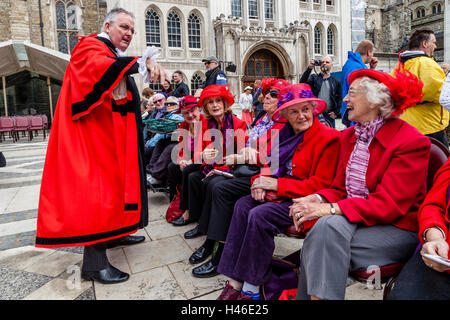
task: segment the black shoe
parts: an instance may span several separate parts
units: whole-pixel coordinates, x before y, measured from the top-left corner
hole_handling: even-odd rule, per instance
[[[202,262],[208,258],[208,256],[212,254],[213,249],[208,249],[203,246],[202,246],[199,248],[190,256],[189,261],[190,263],[194,265]]]
[[[90,272],[83,271],[81,275],[83,279],[89,281],[93,280],[105,284],[113,284],[123,282],[129,280],[129,274],[125,273],[110,265],[106,268],[98,271],[88,271]]]
[[[184,233],[184,238],[187,239],[191,239],[199,237],[204,235],[203,233],[199,231],[199,227],[197,225],[195,228]]]
[[[140,243],[146,240],[144,236],[129,236],[131,235],[123,237],[117,239],[111,240],[107,242],[107,248],[110,249],[115,247],[120,246],[132,245]]]
[[[217,271],[218,266],[213,264],[212,260],[209,260],[200,266],[195,268],[192,270],[193,276],[197,277],[198,278],[208,278],[213,277],[220,274]]]
[[[177,226],[184,226],[194,222],[193,220],[189,219],[189,218],[185,220],[183,217],[184,216],[182,216],[177,219],[172,221],[172,225]]]

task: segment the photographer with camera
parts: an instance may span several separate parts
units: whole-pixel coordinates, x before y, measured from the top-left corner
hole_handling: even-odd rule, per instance
[[[328,104],[326,110],[323,114],[324,118],[335,128],[335,119],[339,118],[342,96],[341,83],[337,78],[331,75],[331,70],[333,66],[333,61],[331,57],[326,56],[321,60],[317,60],[311,59],[308,67],[301,77],[299,83],[307,83],[311,88],[314,95]],[[315,66],[320,66],[320,74],[315,73],[311,75],[311,73]]]

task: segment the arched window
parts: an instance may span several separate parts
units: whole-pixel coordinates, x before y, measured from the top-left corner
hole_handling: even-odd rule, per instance
[[[71,52],[75,46],[77,44],[78,40],[75,35],[79,33],[77,26],[76,10],[76,6],[72,2],[68,0],[62,0],[56,2],[56,18],[58,45],[58,49],[59,51],[67,54]]]
[[[441,4],[438,4],[437,7],[437,12],[440,13],[441,13],[442,9]]]
[[[437,6],[433,6],[432,9],[432,14],[436,14],[437,12]]]
[[[160,20],[159,16],[153,9],[149,9],[146,13],[145,20],[146,36],[146,40],[147,46],[152,46],[161,47],[161,33]]]
[[[194,95],[197,89],[201,87],[203,84],[203,80],[201,76],[199,74],[195,73],[192,78],[191,81],[191,94]]]
[[[424,17],[425,17],[425,9],[422,9],[421,12],[421,16]]]
[[[242,17],[242,13],[241,0],[232,0],[231,4],[232,8],[232,16],[235,17]]]
[[[322,54],[321,47],[322,42],[321,39],[321,31],[319,27],[317,25],[314,29],[314,53],[320,55]]]
[[[193,14],[191,14],[188,19],[188,32],[189,44],[189,48],[196,49],[200,49],[201,47],[201,27],[200,20],[197,15]]]
[[[327,54],[330,55],[334,55],[334,45],[335,41],[334,37],[335,37],[333,29],[330,27],[328,27],[327,32]]]
[[[168,37],[168,46],[171,47],[181,48],[182,47],[181,36],[181,26],[180,19],[178,15],[178,14],[173,11],[171,12],[170,12],[167,19]]]

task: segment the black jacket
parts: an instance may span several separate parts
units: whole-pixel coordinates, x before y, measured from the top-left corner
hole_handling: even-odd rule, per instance
[[[183,82],[179,83],[181,84],[176,84],[176,87],[173,92],[172,95],[178,98],[181,98],[190,94],[188,86]]]
[[[328,112],[334,112],[338,118],[340,115],[340,110],[342,102],[342,94],[341,83],[335,76],[329,76],[330,86],[330,90],[331,88],[330,95],[331,105],[327,107]],[[307,68],[301,77],[299,83],[307,83],[311,88],[314,95],[318,97],[322,86],[323,80],[323,75],[322,73],[318,75],[313,73],[311,76],[312,69]]]

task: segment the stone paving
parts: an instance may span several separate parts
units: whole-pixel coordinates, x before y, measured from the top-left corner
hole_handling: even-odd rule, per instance
[[[150,224],[136,234],[146,236],[146,242],[134,246],[114,248],[107,252],[110,261],[115,266],[131,275],[127,282],[114,285],[107,285],[81,280],[79,276],[82,258],[82,247],[72,247],[53,249],[34,248],[37,212],[40,184],[45,157],[47,143],[40,134],[31,143],[22,138],[17,144],[9,140],[0,144],[0,151],[6,156],[7,166],[0,169],[0,300],[145,300],[214,300],[220,293],[224,285],[225,277],[221,275],[210,279],[195,279],[191,274],[192,267],[188,261],[189,256],[203,243],[205,237],[189,240],[184,239],[183,233],[194,226],[174,227],[165,221],[165,212],[169,202],[167,194],[148,192]],[[381,300],[382,290],[371,290],[366,285],[349,280],[345,299],[354,300]],[[280,236],[276,238],[276,256],[282,257],[300,248],[303,241]]]

